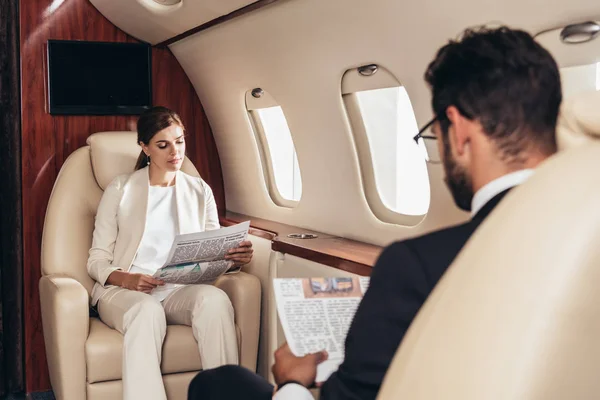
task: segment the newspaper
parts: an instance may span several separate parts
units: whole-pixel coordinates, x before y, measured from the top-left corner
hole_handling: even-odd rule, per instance
[[[332,278],[274,279],[274,290],[278,313],[290,349],[297,357],[324,350],[328,351],[328,360],[320,364],[317,368],[316,382],[323,382],[337,369],[344,359],[344,344],[347,333],[358,306],[369,285],[369,277],[336,277]]]
[[[242,241],[246,240],[250,222],[247,221],[236,225],[216,230],[211,230],[197,233],[178,235],[175,238],[167,259],[163,267],[159,268],[153,276],[167,283],[182,284],[205,284],[212,283],[219,277],[225,273],[239,272],[239,268],[232,271],[233,262],[224,259],[229,249],[238,247]]]

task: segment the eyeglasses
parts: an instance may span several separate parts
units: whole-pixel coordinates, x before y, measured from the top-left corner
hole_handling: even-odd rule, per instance
[[[425,134],[433,125],[440,118],[436,115],[435,117],[419,130],[419,131],[413,138],[419,149],[423,154],[426,161],[431,164],[440,164],[441,162],[437,148],[437,136],[431,133]]]

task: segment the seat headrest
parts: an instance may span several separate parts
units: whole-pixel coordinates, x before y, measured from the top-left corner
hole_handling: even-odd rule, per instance
[[[137,144],[137,133],[129,131],[114,131],[112,132],[101,132],[90,135],[87,140],[87,143],[90,147],[90,154],[93,173],[99,186],[103,191],[108,186],[113,179],[120,175],[132,173],[134,170],[135,164],[142,148]],[[186,155],[181,170],[189,175],[196,176],[200,176],[197,170]]]
[[[600,140],[600,91],[596,91],[577,95],[564,100],[562,106],[557,128],[557,142],[559,150],[562,150],[583,144],[595,139]]]
[[[87,143],[90,147],[90,154],[93,172],[99,186],[104,190],[113,179],[120,175],[133,172],[137,158],[140,154],[141,148],[136,142],[137,138],[136,132],[126,131],[117,131],[113,132],[102,132],[93,134],[88,137]]]

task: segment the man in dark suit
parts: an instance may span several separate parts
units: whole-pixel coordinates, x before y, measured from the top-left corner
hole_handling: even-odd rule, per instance
[[[467,30],[460,41],[453,41],[441,48],[427,70],[425,78],[432,91],[432,105],[435,118],[420,131],[415,140],[437,140],[439,155],[446,174],[445,180],[457,206],[472,213],[471,221],[416,238],[392,244],[384,250],[373,269],[370,284],[351,325],[345,344],[345,358],[339,369],[321,386],[321,399],[374,399],[397,348],[416,314],[448,267],[471,235],[511,188],[523,182],[532,174],[535,167],[556,151],[555,127],[562,95],[558,68],[550,54],[535,42],[528,33],[504,28]],[[306,389],[314,384],[317,365],[327,357],[325,352],[296,357],[286,344],[276,352],[273,372],[278,385],[276,390],[264,379],[240,367],[228,366],[200,373],[190,385],[190,399],[242,398],[246,399],[311,400],[310,392]],[[424,133],[431,126],[434,134]]]

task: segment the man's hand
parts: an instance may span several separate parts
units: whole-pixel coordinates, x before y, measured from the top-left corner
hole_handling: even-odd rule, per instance
[[[300,383],[307,388],[313,385],[316,377],[317,365],[326,360],[328,356],[327,352],[323,351],[316,353],[306,355],[302,357],[296,357],[291,351],[287,343],[286,343],[275,352],[275,363],[272,368],[275,380],[278,385],[284,382],[292,380]]]
[[[247,264],[251,261],[253,253],[252,245],[252,241],[244,241],[236,248],[230,249],[225,257],[226,260],[233,261],[235,266],[239,266]]]

